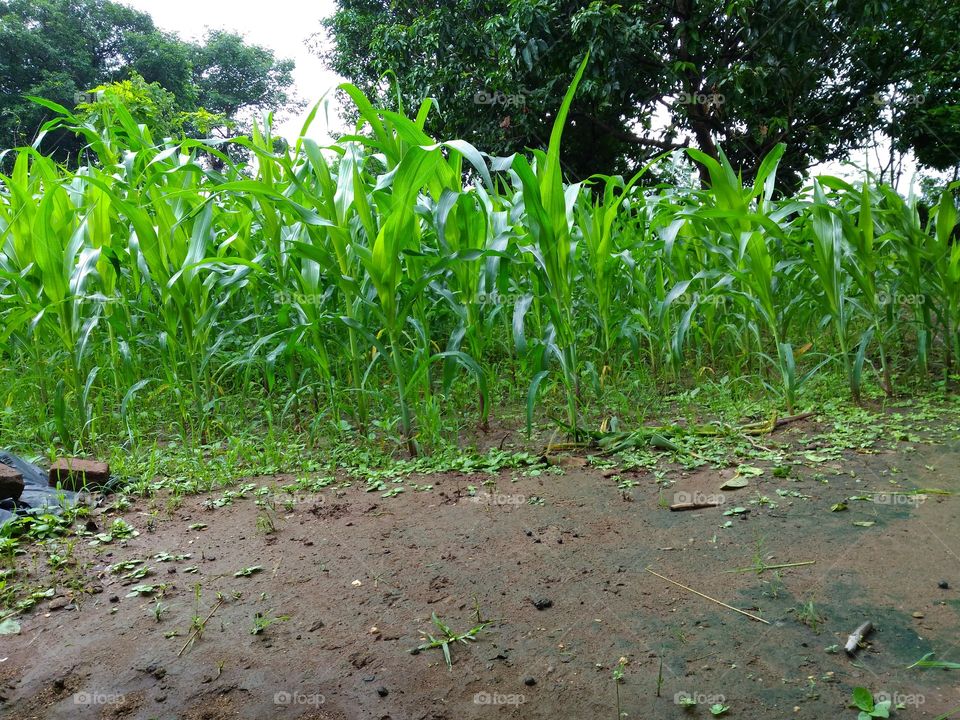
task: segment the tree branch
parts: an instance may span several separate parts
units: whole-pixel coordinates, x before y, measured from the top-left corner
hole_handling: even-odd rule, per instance
[[[608,123],[592,115],[583,112],[571,111],[569,116],[573,119],[581,119],[594,125],[618,140],[632,144],[659,148],[665,150],[674,150],[688,147],[687,143],[681,144],[659,139],[639,136],[612,126]]]

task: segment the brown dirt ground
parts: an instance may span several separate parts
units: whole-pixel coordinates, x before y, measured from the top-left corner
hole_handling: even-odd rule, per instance
[[[622,712],[629,718],[711,717],[707,705],[722,698],[730,718],[856,718],[848,705],[852,687],[863,686],[906,703],[895,718],[933,718],[960,706],[960,671],[904,669],[927,652],[960,661],[960,496],[930,496],[916,505],[849,501],[846,512],[830,512],[830,505],[867,490],[889,488],[887,470],[897,464],[902,485],[960,491],[960,445],[920,446],[914,453],[850,454],[826,483],[804,468],[792,479],[775,478],[769,470],[744,489],[726,493],[724,507],[673,513],[661,506],[678,492],[716,494],[721,471],[668,472],[675,485],[662,493],[650,473],[624,473],[638,485],[618,490],[618,479],[570,457],[563,475],[502,473],[479,501],[467,493],[490,476],[443,475],[429,478],[435,489],[386,499],[355,487],[299,497],[291,510],[281,507],[274,535],[259,530],[253,496],[210,511],[200,495],[165,513],[163,498],[142,501],[123,514],[141,535],[100,549],[78,543],[76,555],[98,579],[79,603],[46,602],[24,617],[20,636],[0,637],[0,716],[19,720],[107,718],[209,720],[244,718],[468,720],[474,718],[615,718],[618,710],[612,671],[621,656],[629,659],[619,691]],[[163,552],[192,555],[180,561],[146,563],[157,572],[141,583],[167,583],[161,602],[168,609],[157,622],[153,599],[126,596],[131,584],[104,572],[108,564]],[[477,609],[490,624],[473,643],[453,646],[451,672],[437,649],[411,655],[435,613],[458,632],[476,625]],[[856,659],[827,652],[866,618],[878,626]],[[195,612],[195,583],[201,583],[200,614],[206,616],[223,597],[201,637],[178,658]],[[767,626],[692,594],[645,571],[645,567],[770,621]],[[724,572],[753,564],[759,542],[767,564],[816,560],[815,564],[756,574]],[[255,612],[290,616],[256,636],[250,633]],[[796,608],[810,600],[822,621],[816,629],[798,621]],[[693,695],[699,706],[685,710],[674,701],[678,692]],[[234,577],[235,571],[256,564],[265,569],[249,577]],[[738,517],[722,515],[735,504],[750,509]],[[152,531],[147,529],[150,507],[161,507]],[[749,504],[760,492],[779,505]],[[777,487],[809,497],[779,496]]]

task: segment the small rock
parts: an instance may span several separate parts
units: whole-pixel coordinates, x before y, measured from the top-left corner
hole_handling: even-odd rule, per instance
[[[553,605],[552,601],[548,598],[544,597],[536,597],[531,600],[532,604],[539,610],[544,610],[549,608]]]
[[[166,676],[166,669],[162,666],[156,663],[149,663],[144,670],[145,672],[153,676],[159,680]]]
[[[25,484],[21,473],[15,469],[4,464],[0,464],[0,499],[11,499],[16,500],[20,498],[25,487]]]
[[[115,595],[112,595],[109,599],[110,604],[111,603],[118,603],[120,600],[119,596]]]
[[[525,676],[522,681],[524,685],[531,687],[535,685],[537,681],[534,677],[530,676]]]
[[[919,612],[913,612],[911,617],[918,619],[924,618],[925,616],[923,613]]]
[[[325,624],[322,620],[318,620],[313,623],[309,629],[309,632],[314,632],[319,629],[324,628]]]
[[[54,611],[62,609],[66,607],[70,604],[70,599],[66,597],[56,597],[49,602],[47,606],[48,610]]]
[[[163,703],[167,699],[166,695],[160,694],[162,695],[158,695],[154,698],[155,702],[159,703]]]
[[[58,458],[50,468],[48,478],[50,487],[60,486],[71,491],[79,491],[85,488],[100,488],[109,481],[110,471],[107,463],[76,458]]]
[[[950,587],[949,583],[946,580],[942,580],[938,582],[938,587],[941,589],[949,589]]]
[[[383,686],[379,686],[376,691],[379,697],[386,697],[389,693],[388,689]]]

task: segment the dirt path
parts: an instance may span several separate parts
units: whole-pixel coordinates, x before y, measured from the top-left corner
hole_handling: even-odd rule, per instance
[[[432,490],[384,498],[352,488],[277,500],[276,532],[270,533],[252,494],[210,511],[197,496],[171,512],[153,513],[145,502],[123,514],[140,536],[97,548],[79,544],[75,554],[99,573],[102,589],[76,607],[57,597],[22,618],[22,635],[0,637],[0,714],[8,718],[320,719],[616,718],[617,702],[612,672],[621,657],[628,659],[619,691],[622,712],[629,718],[710,717],[710,703],[726,704],[730,718],[856,718],[848,700],[855,685],[904,703],[894,718],[934,718],[960,705],[960,671],[904,669],[929,651],[946,660],[960,661],[960,500],[956,495],[880,496],[879,501],[849,500],[869,490],[940,488],[960,493],[960,443],[903,454],[849,455],[843,461],[777,478],[768,466],[743,489],[723,492],[724,506],[674,514],[662,506],[679,498],[717,493],[723,478],[716,469],[667,473],[676,484],[664,491],[644,471],[610,477],[574,459],[563,475],[513,476],[458,476],[431,477]],[[459,633],[477,625],[477,615],[490,623],[471,643],[452,646],[452,671],[438,648],[410,655],[431,627],[432,612]],[[646,567],[771,622],[767,626],[705,600],[644,571]],[[867,618],[878,627],[853,662],[842,653],[847,634]],[[135,582],[105,571],[110,564],[142,559],[154,573]],[[759,558],[766,564],[817,561],[779,571],[727,573]],[[135,584],[164,585],[158,621],[155,598],[126,595]],[[253,635],[254,615],[290,616]],[[201,639],[187,643],[193,615],[208,617]],[[682,692],[699,703],[689,710],[676,702]],[[255,566],[263,568],[245,578],[234,573]],[[724,516],[734,506],[748,511]]]

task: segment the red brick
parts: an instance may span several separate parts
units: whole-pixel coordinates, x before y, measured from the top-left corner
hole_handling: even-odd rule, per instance
[[[100,487],[108,481],[110,475],[109,466],[105,463],[97,461],[74,458],[59,458],[51,467],[49,473],[49,485],[54,488],[58,483],[65,489],[75,491],[81,490],[85,487],[89,489]]]
[[[21,473],[15,469],[4,464],[0,464],[0,499],[5,499],[10,498],[15,499],[19,499],[24,489],[24,481]]]

